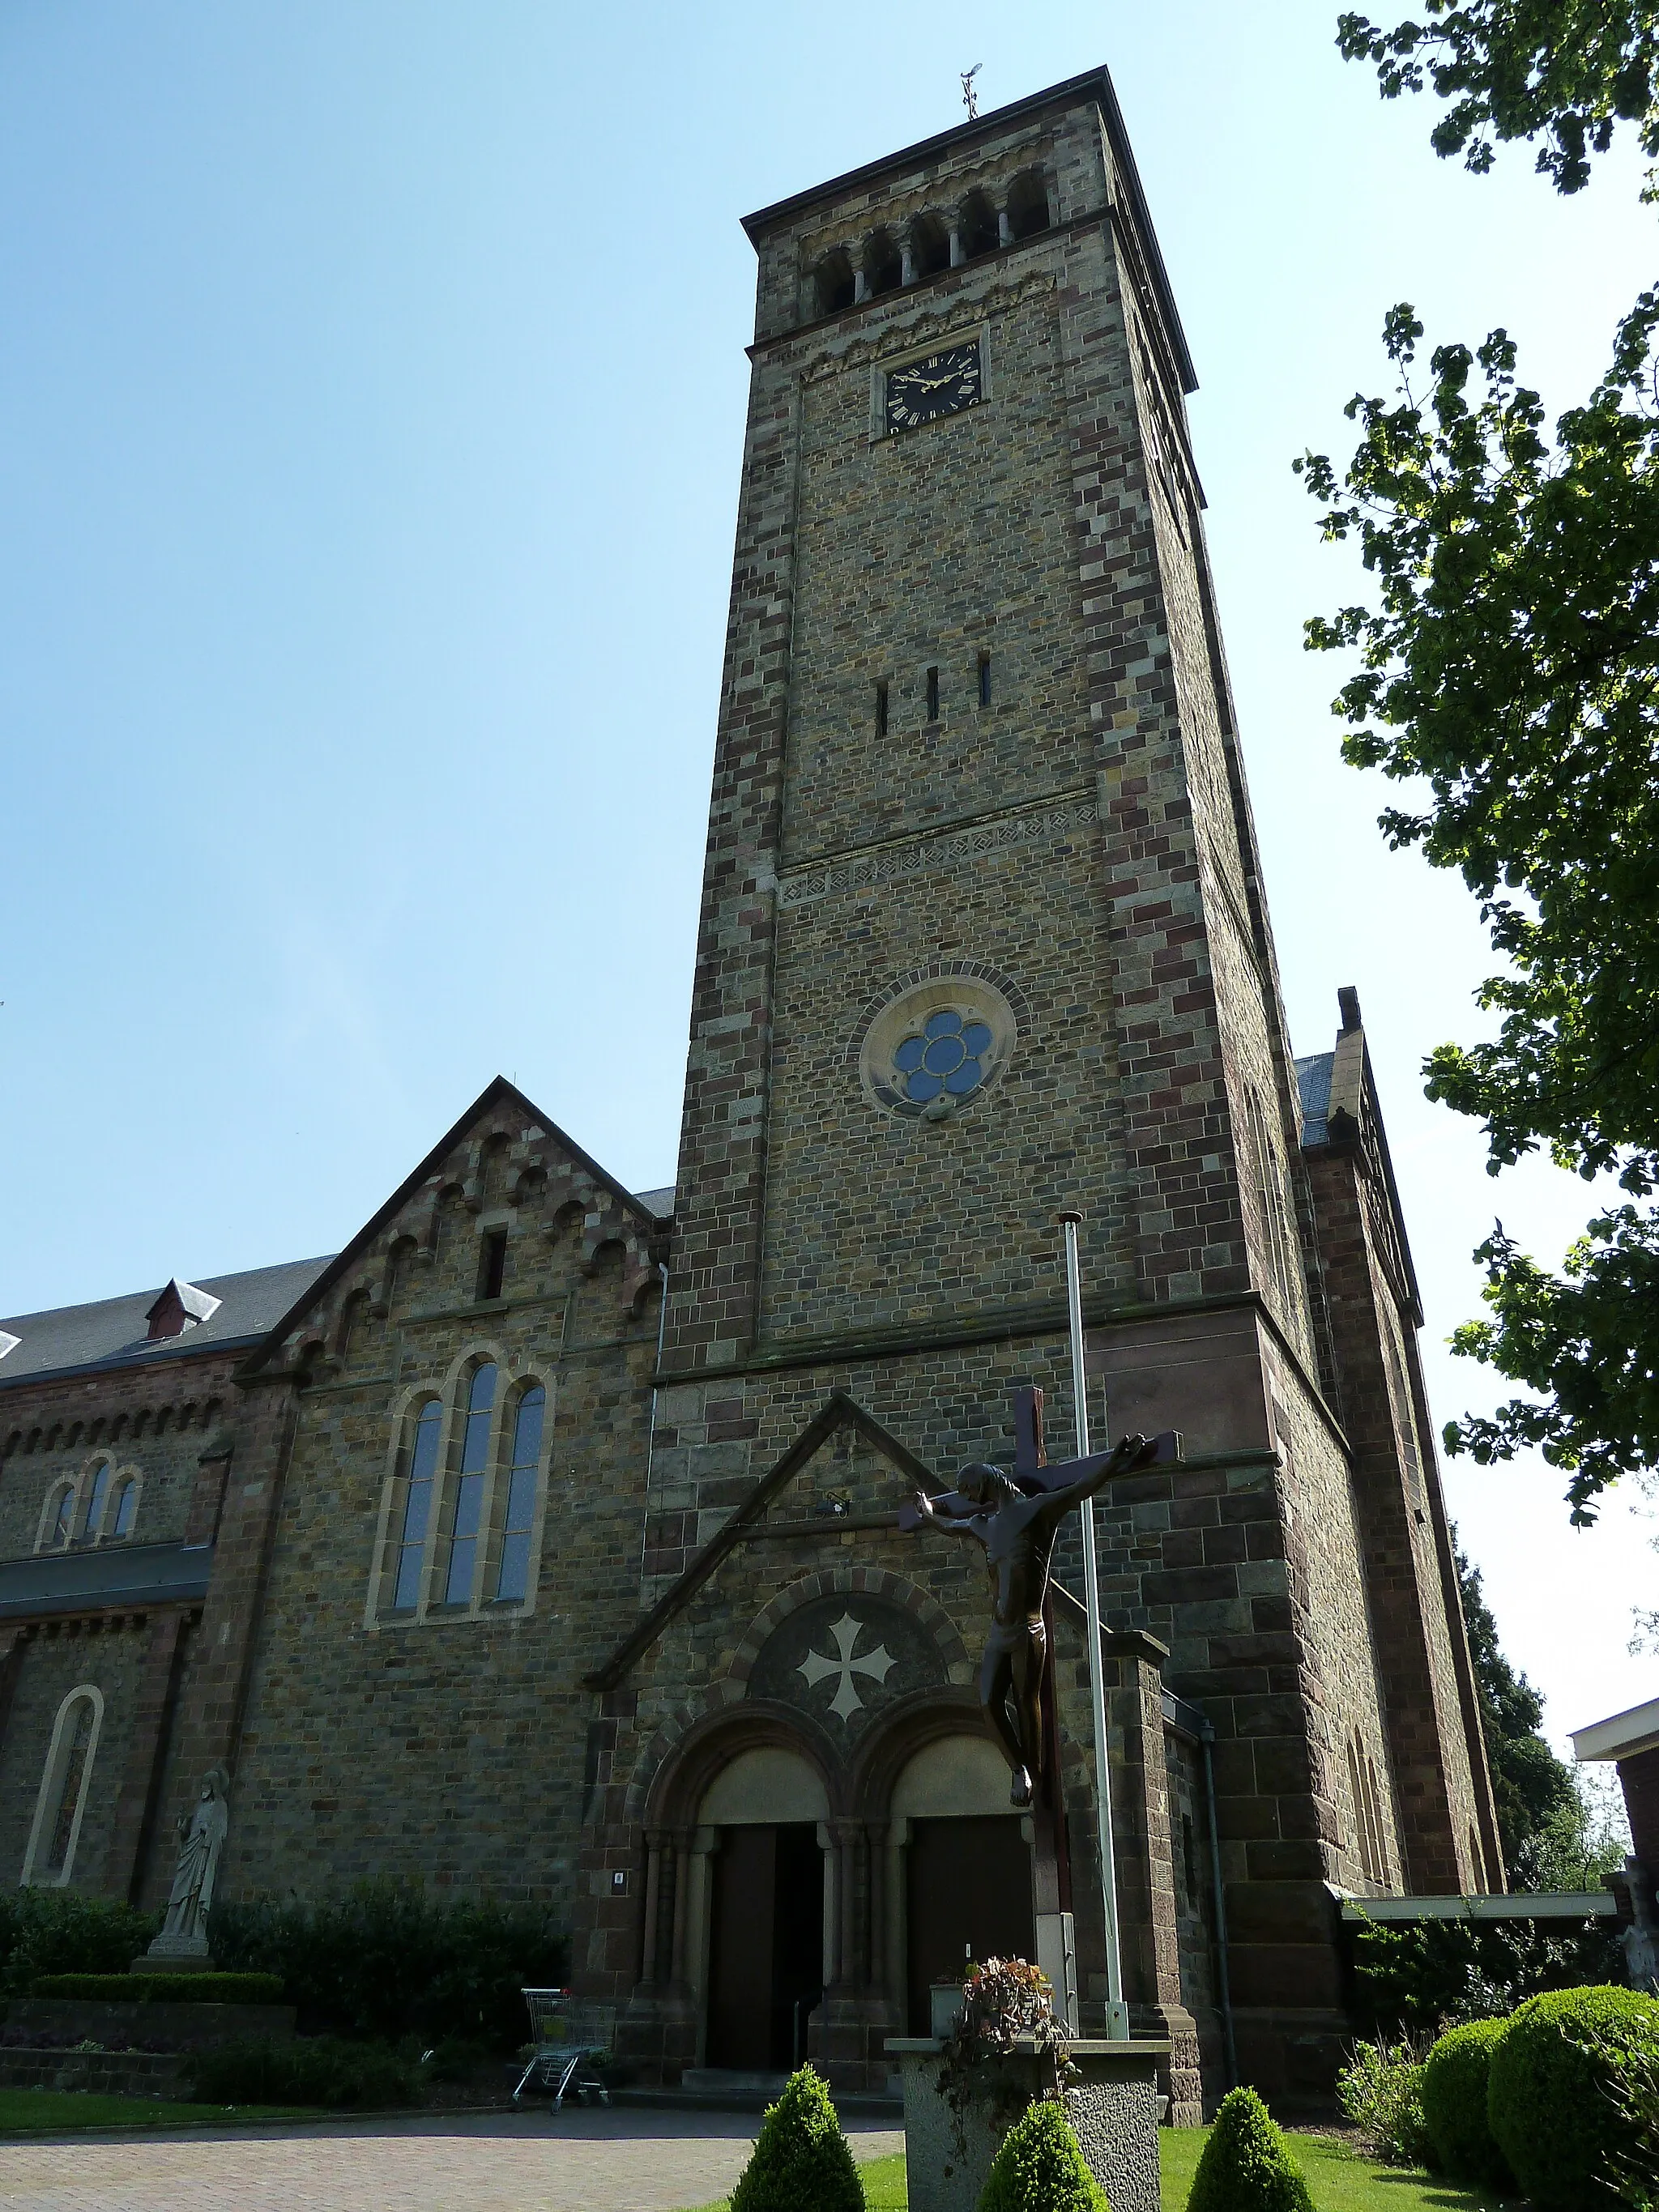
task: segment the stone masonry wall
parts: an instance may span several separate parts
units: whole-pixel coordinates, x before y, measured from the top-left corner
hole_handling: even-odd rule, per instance
[[[269,1553],[236,1740],[236,1778],[224,1893],[318,1894],[369,1875],[570,1906],[592,1700],[580,1684],[637,1601],[657,1303],[651,1225],[568,1158],[520,1105],[498,1109],[373,1237],[268,1363],[266,1388],[280,1388],[285,1361],[301,1369],[292,1447],[270,1504]],[[427,1602],[419,1619],[392,1610],[405,1481],[398,1447],[428,1396],[450,1407]],[[480,1560],[468,1603],[443,1602],[465,1403],[471,1368],[483,1359],[498,1364]],[[537,1382],[547,1392],[528,1600],[495,1601],[516,1394]],[[502,1296],[479,1298],[481,1237],[494,1229],[508,1236]],[[181,1790],[208,1747],[204,1734],[193,1761],[179,1761]]]

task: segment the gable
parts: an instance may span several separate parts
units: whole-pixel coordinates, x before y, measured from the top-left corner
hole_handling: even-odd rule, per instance
[[[805,1470],[824,1446],[843,1431],[852,1430],[910,1483],[937,1495],[945,1486],[926,1463],[847,1394],[836,1390],[771,1468],[759,1479],[724,1524],[693,1559],[671,1589],[641,1619],[600,1668],[584,1678],[586,1686],[604,1691],[616,1686],[732,1551],[765,1516],[769,1507]],[[896,1510],[891,1525],[899,1526]]]
[[[659,1262],[671,1214],[658,1191],[646,1202],[630,1193],[509,1082],[498,1077],[272,1328],[241,1370],[247,1376],[289,1369],[307,1377],[342,1352],[358,1311],[386,1319],[396,1293],[420,1268],[433,1270],[447,1231],[466,1225],[479,1248],[490,1231],[580,1234],[582,1266],[591,1272],[610,1259],[618,1269],[620,1303],[631,1311],[659,1280]],[[469,1277],[462,1295],[482,1304],[486,1285]]]

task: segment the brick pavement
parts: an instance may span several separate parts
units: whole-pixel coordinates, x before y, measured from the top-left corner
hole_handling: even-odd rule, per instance
[[[376,2119],[271,2129],[65,2136],[0,2146],[0,2212],[671,2212],[726,2194],[740,2173],[758,2124],[749,2114],[612,2110]],[[849,2131],[848,2142],[860,2160],[902,2148],[902,2129],[895,2126]]]

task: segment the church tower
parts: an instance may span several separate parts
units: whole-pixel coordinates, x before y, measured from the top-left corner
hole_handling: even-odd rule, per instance
[[[1044,1388],[1051,1433],[1069,1436],[1069,1370],[1059,1216],[1083,1215],[1090,1370],[1112,1431],[1179,1428],[1186,1461],[1120,1486],[1097,1503],[1126,1988],[1139,2032],[1170,2037],[1179,2106],[1218,2085],[1230,2040],[1249,2079],[1312,2087],[1343,2032],[1334,1890],[1484,1887],[1476,1832],[1491,1833],[1431,1448],[1418,1516],[1390,1521],[1393,1571],[1411,1581],[1421,1665],[1392,1666],[1378,1650],[1367,1583],[1366,1510],[1345,1425],[1300,1109],[1201,529],[1184,396],[1195,386],[1182,333],[1109,80],[1092,72],[750,216],[759,261],[752,370],[651,1463],[640,1627],[600,1674],[589,1862],[620,1893],[595,1927],[589,1978],[630,2003],[637,2047],[676,2068],[797,2056],[782,2029],[752,2051],[721,2008],[743,1974],[790,1984],[781,1960],[801,1948],[781,1902],[770,1964],[742,1964],[738,1899],[763,1920],[803,1879],[799,1849],[826,1885],[810,2048],[848,2086],[881,2080],[883,2034],[912,2031],[922,1985],[916,1946],[1006,1802],[986,1792],[971,1674],[988,1615],[963,1547],[897,1528],[908,1489],[947,1480],[965,1461],[1011,1458],[1012,1390]],[[1085,2027],[1106,1995],[1081,1627],[1064,1589],[1056,1602],[1063,1856]],[[1077,1538],[1058,1557],[1060,1582],[1081,1587]]]

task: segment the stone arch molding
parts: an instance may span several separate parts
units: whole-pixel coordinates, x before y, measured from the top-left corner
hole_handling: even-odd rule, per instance
[[[686,1796],[696,1769],[707,1779],[723,1759],[759,1741],[785,1744],[805,1753],[824,1777],[833,1802],[854,1793],[854,1775],[878,1764],[877,1744],[896,1735],[909,1738],[917,1711],[936,1713],[947,1729],[974,1726],[978,1711],[970,1692],[972,1662],[952,1620],[930,1595],[903,1577],[880,1569],[838,1567],[805,1575],[775,1595],[748,1626],[725,1675],[664,1721],[637,1762],[625,1796],[623,1819],[633,1826],[659,1819],[665,1807]],[[791,1618],[828,1600],[857,1601],[872,1600],[902,1614],[934,1655],[930,1682],[896,1687],[895,1696],[870,1702],[867,1724],[848,1730],[829,1711],[832,1698],[783,1700],[757,1694],[756,1663]],[[837,1649],[826,1641],[826,1656]]]

